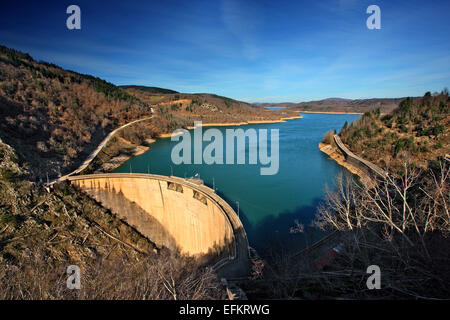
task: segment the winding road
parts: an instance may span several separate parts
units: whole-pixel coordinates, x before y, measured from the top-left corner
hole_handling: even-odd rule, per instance
[[[153,118],[153,114],[152,116],[145,118],[136,120],[128,123],[114,130],[107,135],[101,142],[97,147],[78,168],[70,173],[53,180],[48,183],[47,186],[50,186],[56,183],[66,180],[71,176],[75,174],[79,173],[85,169],[97,155],[102,149],[107,142],[119,131],[129,126],[139,122],[148,120]]]
[[[354,159],[355,161],[360,163],[369,169],[369,173],[371,171],[380,176],[381,177],[385,177],[387,176],[387,172],[371,162],[364,159],[356,155],[347,148],[342,141],[338,135],[334,135],[334,139],[336,144],[338,147],[344,154],[346,158],[350,157]]]

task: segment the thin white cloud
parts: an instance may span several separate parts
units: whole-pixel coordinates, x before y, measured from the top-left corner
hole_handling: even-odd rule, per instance
[[[260,10],[258,1],[251,2],[247,2],[235,0],[222,0],[221,4],[222,16],[222,20],[228,29],[240,42],[242,46],[242,51],[245,57],[249,59],[254,59],[260,56],[260,50],[256,43],[256,35],[259,28],[263,22],[262,10]]]

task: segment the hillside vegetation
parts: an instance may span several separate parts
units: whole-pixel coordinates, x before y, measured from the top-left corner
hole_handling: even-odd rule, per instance
[[[427,167],[429,161],[438,159],[450,153],[450,112],[448,91],[444,90],[439,94],[432,95],[428,92],[423,98],[405,98],[392,113],[380,117],[380,110],[366,113],[354,123],[344,125],[340,133],[341,139],[353,152],[362,157],[394,172],[402,172],[402,163],[407,161],[416,166]]]
[[[192,260],[178,255],[163,248],[159,249],[148,239],[77,189],[63,183],[54,186],[51,190],[43,187],[41,182],[72,170],[91,152],[110,131],[125,123],[152,115],[150,106],[135,96],[101,79],[62,69],[52,64],[34,61],[29,55],[0,46],[0,113],[2,121],[0,125],[0,299],[222,299],[226,294],[212,270],[199,266]],[[113,139],[120,141],[139,143],[146,138],[159,135],[154,126],[150,125],[126,129]],[[66,286],[66,270],[69,265],[79,265],[83,277],[81,290],[68,290]]]
[[[212,272],[198,266],[190,260],[164,250],[157,250],[154,245],[135,230],[109,212],[87,196],[66,184],[58,184],[50,194],[36,184],[23,179],[27,172],[18,162],[18,158],[13,149],[0,140],[0,235],[0,299],[191,299],[224,299],[225,292]],[[68,290],[66,284],[66,268],[71,265],[77,265],[81,270],[81,290]],[[176,285],[176,297],[169,291]]]
[[[363,113],[379,109],[383,113],[387,113],[395,109],[403,98],[384,98],[362,99],[354,99],[356,100],[346,99],[333,98],[316,101],[303,102],[294,106],[297,110],[315,112],[333,112],[356,113]]]
[[[450,292],[449,266],[450,262],[449,236],[450,232],[449,195],[450,172],[448,154],[450,150],[449,142],[450,116],[448,91],[444,89],[441,93],[432,94],[428,92],[421,98],[407,98],[401,101],[398,108],[386,115],[381,115],[379,110],[368,112],[349,126],[346,122],[340,133],[342,139],[352,152],[388,170],[389,175],[375,178],[372,184],[358,183],[350,176],[336,178],[336,191],[327,191],[324,201],[319,207],[315,223],[322,228],[340,232],[341,244],[333,259],[320,274],[322,289],[337,295],[355,298],[448,299]],[[365,274],[368,265],[378,265],[381,271],[381,290],[368,291],[358,276]],[[332,144],[332,131],[324,136],[324,143]]]
[[[151,147],[148,143],[158,137],[172,133],[175,129],[192,127],[195,121],[201,121],[205,123],[244,123],[248,121],[277,121],[284,117],[299,116],[298,112],[285,110],[275,111],[265,110],[250,104],[232,99],[211,94],[164,93],[168,90],[153,87],[133,86],[125,86],[127,92],[137,97],[153,108],[154,121],[145,121],[126,128],[118,133],[98,155],[83,173],[107,172],[117,167],[142,148]]]
[[[155,123],[157,131],[163,133],[169,133],[178,128],[183,127],[192,126],[195,121],[201,121],[204,123],[237,123],[249,121],[278,120],[283,117],[298,115],[298,113],[291,111],[270,111],[262,109],[250,104],[225,97],[209,94],[155,94],[143,88],[127,88],[127,92],[134,95],[144,102],[153,106],[155,112],[160,118],[157,124]]]
[[[138,98],[153,109],[154,120],[142,122],[126,128],[118,133],[98,155],[84,173],[101,172],[107,172],[113,169],[144,148],[152,147],[149,145],[155,138],[172,133],[175,129],[192,127],[195,121],[201,121],[205,124],[216,123],[245,123],[249,121],[277,121],[285,117],[300,116],[297,112],[284,110],[278,111],[265,110],[250,104],[225,97],[209,94],[164,93],[168,90],[153,87],[131,86],[126,86],[126,92]]]
[[[0,137],[8,144],[15,148],[21,161],[28,167],[32,179],[45,179],[47,174],[51,178],[70,170],[94,148],[109,131],[129,121],[150,115],[149,107],[136,97],[101,79],[62,69],[52,64],[36,61],[26,54],[0,46],[0,118]]]
[[[172,90],[154,87],[134,86],[125,86],[121,88],[96,77],[65,70],[53,64],[36,61],[26,54],[0,45],[0,138],[16,150],[19,160],[28,170],[28,179],[43,182],[74,170],[102,140],[108,133],[119,126],[131,121],[151,116],[151,106],[155,112],[155,120],[128,127],[117,135],[130,143],[112,147],[106,160],[121,153],[132,145],[145,144],[146,140],[183,127],[192,126],[195,120],[206,122],[242,122],[250,120],[278,120],[284,116],[293,116],[294,112],[269,112],[240,101],[209,94],[180,94]]]
[[[163,88],[155,87],[144,86],[132,85],[123,85],[118,87],[125,89],[134,89],[144,91],[149,93],[158,94],[175,94],[179,92],[172,90]]]

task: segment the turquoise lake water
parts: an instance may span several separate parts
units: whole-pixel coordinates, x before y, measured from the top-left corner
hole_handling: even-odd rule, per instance
[[[279,170],[276,175],[264,176],[260,175],[260,164],[252,165],[248,164],[199,165],[173,164],[171,160],[172,147],[178,144],[169,138],[157,140],[146,153],[131,159],[114,172],[150,173],[183,177],[191,177],[197,174],[210,187],[215,186],[216,192],[230,204],[236,211],[239,205],[239,214],[247,233],[250,245],[261,251],[276,247],[288,251],[294,251],[304,246],[307,238],[316,233],[310,232],[308,236],[304,234],[293,234],[289,232],[297,220],[306,226],[314,217],[317,206],[323,197],[325,184],[332,188],[335,176],[343,169],[318,149],[318,144],[326,132],[333,129],[340,130],[344,123],[354,121],[360,115],[332,114],[302,114],[303,118],[290,120],[283,123],[246,125],[238,128],[246,130],[252,128],[257,129],[279,129]],[[216,127],[225,135],[225,130],[237,127]],[[203,141],[203,148],[210,143]],[[203,127],[204,131],[211,127]],[[248,153],[248,142],[246,149]]]

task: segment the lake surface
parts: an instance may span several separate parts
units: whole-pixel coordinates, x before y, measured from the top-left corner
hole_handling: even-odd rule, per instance
[[[114,172],[150,173],[183,177],[191,177],[198,173],[205,184],[211,187],[215,186],[216,192],[230,204],[239,214],[248,236],[250,244],[260,252],[267,252],[271,249],[275,248],[291,252],[304,246],[306,242],[314,241],[320,234],[311,230],[306,234],[290,234],[290,228],[294,226],[296,220],[307,226],[314,217],[317,206],[323,197],[325,184],[332,188],[335,176],[343,169],[318,149],[318,144],[326,132],[333,129],[340,130],[344,123],[354,121],[360,115],[336,114],[302,114],[303,118],[291,120],[283,123],[263,124],[255,124],[238,127],[244,129],[279,129],[279,170],[276,175],[264,176],[260,175],[261,164],[253,165],[248,164],[198,165],[174,165],[171,160],[172,149],[178,142],[172,142],[169,138],[157,140],[146,153],[131,159]],[[216,127],[225,134],[225,130],[237,127]],[[209,144],[203,141],[203,147]],[[204,131],[211,127],[203,127]]]

